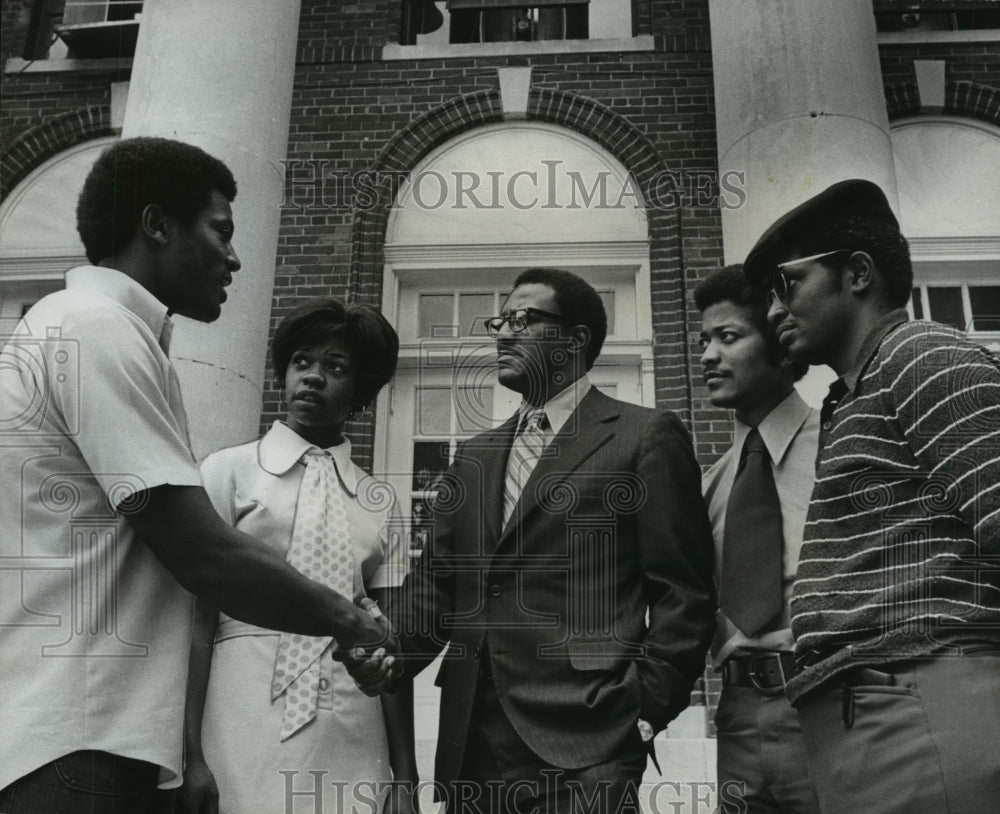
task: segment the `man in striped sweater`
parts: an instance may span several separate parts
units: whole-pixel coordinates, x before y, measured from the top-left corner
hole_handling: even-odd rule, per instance
[[[781,218],[765,232],[745,261],[747,279],[772,285],[771,321],[792,359],[830,366],[838,375],[822,408],[820,452],[791,606],[796,658],[803,669],[785,688],[799,712],[822,814],[988,812],[1000,801],[1000,363],[957,330],[930,322],[909,321],[905,307],[913,282],[908,247],[882,191],[869,181],[853,180],[834,185]]]

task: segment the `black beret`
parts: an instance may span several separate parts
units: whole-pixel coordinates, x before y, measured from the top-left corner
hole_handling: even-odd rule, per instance
[[[796,236],[810,232],[816,227],[840,218],[851,216],[862,216],[889,223],[898,228],[898,222],[882,189],[871,181],[860,179],[850,179],[835,184],[791,210],[773,223],[763,234],[749,253],[744,264],[744,274],[751,283],[767,283],[780,254]]]

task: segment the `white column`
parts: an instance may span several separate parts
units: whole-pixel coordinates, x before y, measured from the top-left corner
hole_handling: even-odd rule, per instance
[[[178,318],[171,351],[180,377],[189,416],[194,452],[199,458],[218,448],[254,438],[258,428],[283,186],[282,161],[286,155],[294,72],[300,0],[151,0],[145,4],[131,79],[122,137],[152,135],[173,138],[195,144],[224,161],[236,176],[239,191],[233,207],[236,232],[233,243],[243,267],[236,275],[220,319],[209,326]]]
[[[741,262],[758,237],[775,218],[835,182],[855,176],[879,183],[898,212],[895,176],[871,0],[709,0],[720,178],[736,178],[726,173],[744,173],[746,200],[740,207],[721,211],[726,263]]]

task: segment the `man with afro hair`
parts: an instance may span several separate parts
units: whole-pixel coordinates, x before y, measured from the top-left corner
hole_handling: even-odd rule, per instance
[[[384,623],[291,567],[281,553],[232,528],[219,517],[204,491],[192,453],[178,379],[168,355],[172,313],[207,322],[217,319],[240,262],[232,245],[235,181],[227,166],[195,146],[160,138],[133,138],[116,143],[100,156],[85,182],[78,204],[78,227],[90,263],[67,272],[66,289],[45,297],[28,311],[0,355],[0,402],[4,418],[0,518],[3,558],[21,570],[0,572],[0,653],[0,719],[0,810],[6,814],[152,812],[161,801],[156,789],[180,783],[182,731],[193,594],[206,597],[236,619],[292,633],[333,636],[346,647],[388,641]]]

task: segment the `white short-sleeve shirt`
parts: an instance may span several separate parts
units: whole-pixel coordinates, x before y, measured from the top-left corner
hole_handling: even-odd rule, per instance
[[[176,374],[165,350],[171,326],[165,306],[131,278],[116,270],[86,266],[68,271],[66,289],[43,298],[24,317],[0,354],[0,641],[0,788],[67,753],[88,748],[156,763],[167,786],[179,782],[192,598],[115,512],[121,502],[158,485],[200,486],[200,476],[189,447],[187,423]]]

